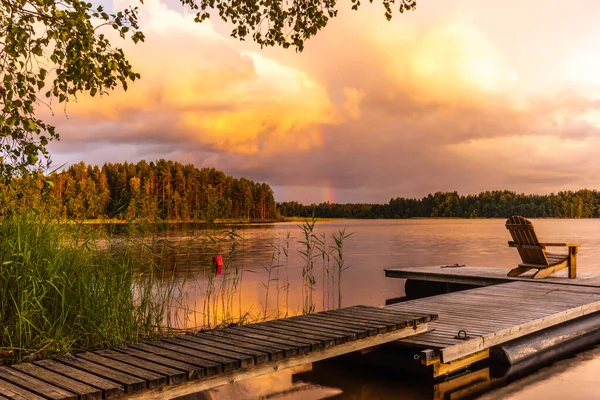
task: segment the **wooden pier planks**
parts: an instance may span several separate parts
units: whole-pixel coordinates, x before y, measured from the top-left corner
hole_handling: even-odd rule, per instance
[[[439,319],[430,323],[428,332],[401,340],[405,344],[436,350],[439,354],[442,363],[448,363],[511,340],[600,310],[600,288],[550,284],[537,282],[515,282],[479,288],[409,301],[385,307],[384,309],[402,313],[421,312],[439,314]],[[456,338],[461,329],[470,337],[466,340]]]
[[[59,357],[54,360],[45,360],[0,368],[0,398],[31,400],[47,399],[92,400],[109,399],[123,396],[148,399],[164,399],[182,396],[223,384],[364,349],[426,331],[427,322],[435,319],[436,315],[420,313],[398,313],[386,312],[376,307],[357,306],[343,309],[312,314],[239,327],[234,327],[165,339],[148,343]]]
[[[567,271],[560,271],[553,275],[540,280],[533,280],[531,277],[535,271],[524,274],[517,277],[508,277],[507,275],[510,269],[494,268],[470,266],[427,266],[425,267],[405,267],[389,269],[384,269],[386,277],[416,280],[466,284],[485,286],[518,281],[525,282],[537,282],[547,284],[554,284],[569,285],[585,287],[600,287],[600,274],[578,273],[577,279],[569,279]]]

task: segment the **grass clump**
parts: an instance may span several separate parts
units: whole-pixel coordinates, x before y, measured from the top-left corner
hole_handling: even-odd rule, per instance
[[[87,234],[80,225],[66,224],[46,219],[35,213],[21,213],[5,216],[0,223],[0,325],[0,365],[36,359],[80,349],[90,349],[113,346],[148,339],[161,333],[165,310],[164,304],[158,304],[153,296],[153,283],[134,267],[135,257],[128,251],[115,253],[107,249],[98,252],[93,241],[86,238]]]

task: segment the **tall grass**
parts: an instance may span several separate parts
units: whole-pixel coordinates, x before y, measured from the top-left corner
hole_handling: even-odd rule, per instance
[[[246,242],[242,230],[213,228],[172,233],[171,226],[159,221],[121,226],[125,231],[116,235],[104,225],[96,229],[88,224],[57,221],[49,218],[43,212],[21,209],[16,212],[5,212],[0,222],[0,349],[0,364],[27,361],[68,352],[109,347],[156,338],[181,329],[198,329],[250,322],[315,311],[314,291],[317,286],[317,275],[322,277],[323,302],[319,307],[327,309],[341,306],[341,287],[342,273],[348,266],[343,255],[345,240],[351,235],[342,230],[329,236],[315,233],[315,219],[305,221],[300,227],[302,237],[295,239],[290,232],[273,237],[268,246],[269,253],[262,265],[262,298],[256,306],[249,303],[242,293],[244,273],[254,272],[244,266]],[[300,273],[302,277],[302,310],[291,310],[290,296],[292,276]],[[209,261],[216,254],[223,254],[224,266],[222,275],[216,275]],[[301,258],[300,269],[293,259],[293,253]]]
[[[0,360],[5,363],[27,360],[80,349],[89,349],[111,346],[148,339],[165,333],[166,328],[163,323],[171,298],[156,295],[154,278],[137,271],[137,259],[129,250],[121,251],[117,254],[110,251],[95,251],[95,242],[88,237],[78,225],[64,224],[49,220],[35,213],[14,213],[4,217],[0,224],[0,339]]]
[[[314,214],[311,220],[306,219],[303,224],[299,226],[302,233],[302,237],[299,241],[301,248],[299,252],[303,261],[302,271],[303,285],[302,289],[303,297],[303,306],[302,311],[304,315],[315,311],[315,305],[313,297],[316,284],[316,280],[314,271],[317,254],[316,255],[317,238],[314,233],[316,221]]]
[[[284,277],[280,289],[283,289],[285,293],[285,307],[284,305],[285,312],[284,317],[287,317],[289,312],[289,293],[290,289],[289,270],[289,264],[290,248],[293,238],[288,230],[284,238],[283,243],[281,249],[284,255]]]
[[[337,307],[340,308],[342,307],[342,272],[349,268],[344,257],[344,247],[345,241],[354,233],[347,233],[345,227],[332,234],[332,238],[335,244],[330,247],[336,265],[337,275],[337,284],[338,302]]]

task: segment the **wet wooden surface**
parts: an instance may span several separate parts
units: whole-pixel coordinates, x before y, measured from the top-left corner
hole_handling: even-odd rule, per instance
[[[517,277],[508,277],[507,275],[510,269],[482,267],[474,266],[455,266],[450,265],[446,266],[406,267],[388,269],[384,269],[386,277],[394,278],[468,284],[485,286],[517,281],[550,284],[570,285],[586,287],[600,287],[600,274],[584,273],[578,272],[577,278],[569,279],[567,270],[560,271],[541,280],[534,280],[530,277],[535,273],[531,271]]]
[[[53,360],[44,360],[0,368],[0,398],[28,400],[49,399],[108,399],[126,396],[149,399],[173,398],[229,382],[263,374],[287,367],[313,362],[382,344],[426,331],[428,323],[438,316],[413,310],[409,312],[389,312],[376,307],[356,306],[347,308],[249,325],[178,336],[147,343],[59,357]]]
[[[491,347],[600,310],[600,288],[553,284],[536,281],[513,282],[479,288],[408,301],[385,307],[388,312],[410,313],[415,311],[438,314],[440,318],[428,324],[429,332],[400,340],[402,344],[436,351],[443,363],[451,362]]]

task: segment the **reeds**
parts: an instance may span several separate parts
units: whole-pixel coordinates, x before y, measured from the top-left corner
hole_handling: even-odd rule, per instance
[[[316,285],[316,281],[314,273],[315,261],[317,254],[315,253],[317,242],[314,232],[316,221],[314,214],[311,220],[305,219],[304,223],[298,227],[301,229],[302,237],[299,241],[302,247],[299,251],[303,261],[302,270],[303,285],[302,290],[303,302],[302,313],[305,314],[311,313],[315,311],[315,304],[313,299],[313,295]]]
[[[349,267],[343,255],[345,240],[351,235],[342,230],[331,235],[315,234],[316,219],[307,220],[300,227],[301,237],[297,240],[289,232],[276,234],[268,244],[261,272],[263,290],[259,304],[250,304],[243,296],[244,273],[255,272],[245,266],[246,240],[244,230],[214,228],[185,230],[162,223],[131,224],[119,227],[122,231],[117,235],[105,226],[99,227],[81,223],[64,223],[44,217],[42,212],[21,211],[7,214],[0,222],[0,352],[0,364],[27,361],[69,352],[109,347],[147,340],[182,330],[196,330],[258,321],[298,313],[316,312],[314,296],[320,274],[323,299],[320,309],[331,309],[342,304],[341,290],[342,272]],[[291,309],[290,296],[292,277],[300,272],[302,278],[302,308],[295,311]],[[224,263],[222,275],[216,275],[210,262],[215,254],[222,254]],[[300,269],[292,254],[300,255]]]
[[[342,274],[349,266],[344,258],[344,247],[345,241],[354,233],[346,233],[346,228],[343,228],[332,234],[332,238],[335,244],[330,247],[333,254],[333,258],[335,262],[336,266],[337,278],[337,286],[338,302],[337,307],[340,308],[342,307]]]
[[[166,333],[162,322],[169,305],[156,297],[155,280],[136,271],[136,259],[130,251],[120,251],[117,255],[109,251],[96,251],[94,243],[79,226],[61,224],[30,213],[5,216],[0,225],[0,359],[3,363],[27,360],[78,349],[91,349],[144,340]]]

